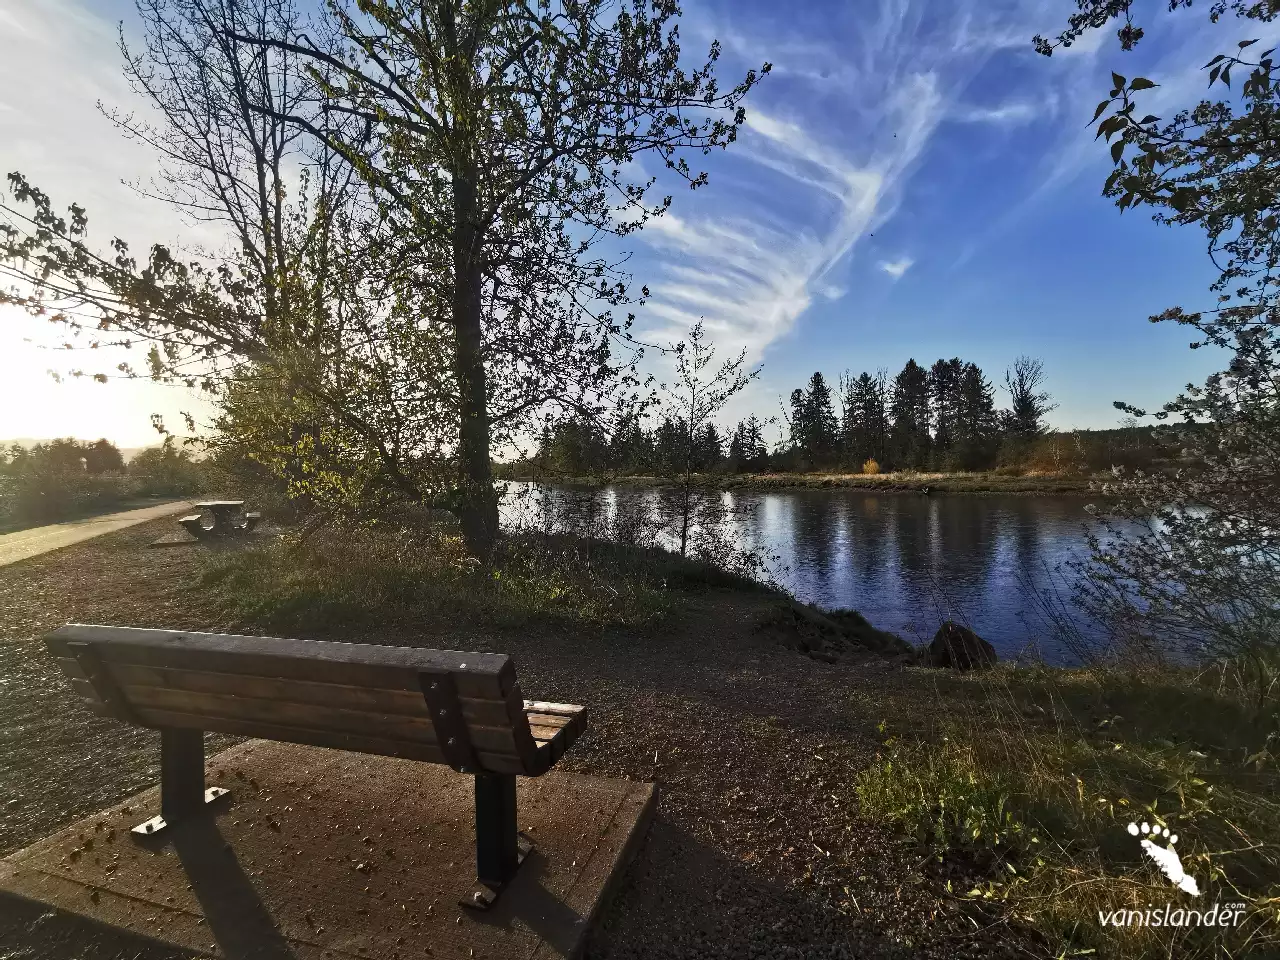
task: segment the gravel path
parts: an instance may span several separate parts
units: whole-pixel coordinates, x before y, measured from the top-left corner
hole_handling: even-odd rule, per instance
[[[919,674],[874,658],[826,665],[798,655],[756,630],[753,623],[773,602],[765,595],[711,591],[691,595],[687,609],[661,629],[645,636],[610,630],[585,635],[473,634],[420,623],[343,639],[501,650],[517,657],[523,687],[538,698],[589,704],[590,731],[561,762],[568,770],[661,782],[662,798],[648,842],[595,934],[590,958],[977,957],[1035,955],[1003,925],[981,926],[939,895],[941,876],[929,857],[858,815],[852,775],[876,755],[884,698],[923,696]],[[157,779],[155,735],[98,719],[77,707],[34,638],[67,620],[255,633],[252,625],[224,623],[196,585],[208,555],[195,549],[145,550],[172,521],[160,520],[0,570],[0,852],[21,847],[79,816],[122,799]],[[89,960],[160,959],[171,955],[92,930],[69,931],[26,909],[0,913],[0,960],[34,960],[75,955]]]
[[[165,503],[98,516],[0,534],[0,567],[38,556],[80,542],[158,518],[176,514],[189,508],[192,504],[188,501],[170,501]]]

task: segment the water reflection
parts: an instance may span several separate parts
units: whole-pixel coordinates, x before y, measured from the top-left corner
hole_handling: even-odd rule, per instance
[[[1037,612],[1036,592],[1064,585],[1053,572],[1067,560],[1084,554],[1085,499],[1072,497],[887,494],[845,490],[806,490],[711,495],[738,509],[733,530],[740,544],[764,550],[777,558],[775,572],[779,581],[801,599],[824,607],[857,608],[875,624],[917,640],[928,640],[944,617],[966,622],[1009,657],[1033,642],[1050,661],[1068,661]],[[662,492],[624,487],[589,490],[561,488],[536,489],[514,485],[503,512],[507,523],[535,521],[552,529],[592,530],[642,542],[655,534]],[[668,533],[657,538],[670,547],[678,541]]]

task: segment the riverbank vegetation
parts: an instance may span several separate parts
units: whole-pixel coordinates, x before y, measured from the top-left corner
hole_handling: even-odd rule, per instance
[[[1005,376],[1011,406],[997,410],[991,383],[976,365],[956,359],[938,361],[927,370],[912,359],[891,382],[885,373],[839,376],[838,413],[828,380],[816,371],[805,387],[792,392],[781,428],[751,416],[723,434],[714,422],[702,422],[691,430],[676,407],[663,407],[647,419],[631,416],[611,420],[580,414],[544,425],[534,454],[499,468],[503,476],[523,479],[649,477],[678,477],[689,460],[698,474],[726,476],[784,474],[797,477],[795,486],[809,485],[806,476],[872,476],[885,473],[1085,478],[1117,468],[1158,469],[1178,464],[1181,451],[1171,440],[1131,417],[1115,429],[1058,431],[1047,427],[1044,417],[1054,407],[1047,394],[1038,389],[1044,374],[1040,362],[1023,356]]]
[[[167,438],[164,444],[138,452],[127,464],[118,448],[105,438],[90,443],[65,438],[25,447],[16,444],[0,451],[0,532],[124,508],[144,498],[189,496],[207,487],[207,474],[188,452]]]

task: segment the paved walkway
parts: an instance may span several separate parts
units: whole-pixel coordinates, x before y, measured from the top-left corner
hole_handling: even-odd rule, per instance
[[[0,535],[0,566],[4,566],[108,533],[151,520],[180,512],[191,507],[193,502],[184,500],[166,502],[141,508],[56,524],[22,530],[12,533]]]

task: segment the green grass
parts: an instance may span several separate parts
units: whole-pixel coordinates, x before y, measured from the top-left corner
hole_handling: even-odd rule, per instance
[[[270,628],[308,629],[395,624],[441,624],[450,626],[515,627],[532,624],[649,627],[665,619],[675,601],[673,591],[711,587],[762,589],[752,582],[657,549],[630,548],[565,536],[519,535],[503,539],[490,569],[483,569],[467,556],[460,539],[446,528],[396,529],[381,524],[375,529],[349,528],[329,530],[302,544],[284,542],[230,555],[217,561],[203,574],[203,587],[211,591],[234,620]]]
[[[950,892],[1038,932],[1051,956],[1161,957],[1258,956],[1280,951],[1280,780],[1273,755],[1279,727],[1275,702],[1256,713],[1231,675],[1170,672],[1138,675],[1113,672],[1001,669],[980,677],[913,671],[917,683],[933,687],[886,703],[890,716],[881,724],[886,743],[875,763],[855,775],[862,815],[890,822],[940,860],[964,865],[966,880]],[[1214,902],[1248,904],[1244,923],[1227,932],[1202,928],[1103,927],[1097,912],[1165,905],[1208,908]],[[1197,900],[1175,889],[1146,859],[1126,827],[1131,822],[1159,824],[1178,834],[1180,859],[1204,892]],[[927,696],[930,708],[923,718],[918,711]]]

